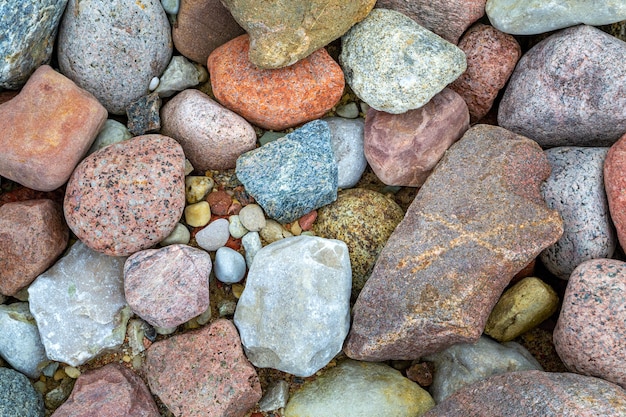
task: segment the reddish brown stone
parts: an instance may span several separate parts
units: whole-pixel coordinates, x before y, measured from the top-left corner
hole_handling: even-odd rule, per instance
[[[209,204],[211,210],[211,214],[217,216],[222,216],[229,215],[228,211],[233,202],[232,197],[226,192],[222,190],[212,192],[207,195],[206,200]]]
[[[378,178],[387,185],[420,187],[448,147],[462,136],[469,127],[469,115],[467,106],[461,97],[453,91],[447,88],[435,96],[423,107],[400,114],[391,114],[378,111],[372,108],[368,109],[365,125],[364,150],[367,161]]]
[[[39,275],[52,265],[65,249],[68,243],[69,231],[64,220],[60,205],[50,200],[41,199],[21,202],[8,203],[0,206],[0,294],[11,296],[28,285]]]
[[[557,212],[548,209],[539,192],[540,183],[550,174],[550,166],[540,147],[533,141],[498,127],[479,125],[467,131],[463,138],[450,147],[420,191],[382,250],[371,275],[353,308],[353,323],[344,348],[348,357],[364,360],[413,359],[442,350],[454,344],[475,342],[482,333],[491,310],[512,277],[562,234],[562,222]]]
[[[513,71],[521,55],[521,48],[513,36],[499,31],[490,25],[476,24],[465,33],[458,46],[465,52],[467,60],[467,70],[456,80],[449,87],[463,97],[468,107],[472,124],[483,118],[490,110],[499,92],[503,88]]]
[[[433,380],[434,364],[427,362],[421,362],[423,363],[418,363],[411,366],[406,370],[406,376],[411,380],[418,383],[421,387],[427,387],[432,384]]]
[[[147,380],[152,392],[177,416],[208,416],[243,417],[256,403],[261,397],[261,387],[256,371],[243,354],[240,338],[234,325],[228,320],[220,319],[199,330],[185,333],[153,344],[147,351],[145,369]]]
[[[318,214],[316,210],[314,210],[310,212],[301,217],[298,221],[300,227],[303,231],[307,231],[311,229],[313,225],[317,218]]]
[[[604,181],[611,219],[616,228],[618,239],[622,248],[626,248],[626,133],[610,148],[604,163]]]
[[[306,58],[288,67],[272,70],[257,69],[248,59],[249,41],[248,35],[242,35],[216,49],[208,58],[208,64],[213,92],[220,103],[242,116],[252,123],[266,129],[281,130],[301,124],[321,117],[335,105],[342,96],[345,83],[343,73],[340,67],[323,48],[314,52]]]
[[[53,413],[52,417],[116,417],[120,416],[137,417],[159,417],[160,413],[149,390],[139,376],[119,363],[111,363],[95,370],[87,372],[79,376],[67,401]]]
[[[49,65],[43,65],[36,70],[18,95],[10,101],[0,105],[0,126],[4,127],[0,132],[0,175],[33,189],[43,191],[51,191],[63,185],[69,178],[73,170],[86,153],[106,120],[107,112],[94,96],[80,88],[69,79],[53,70]]]

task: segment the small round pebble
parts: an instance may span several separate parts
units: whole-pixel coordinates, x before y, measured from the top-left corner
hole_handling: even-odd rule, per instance
[[[359,115],[359,108],[355,102],[350,102],[336,108],[336,112],[337,116],[349,119],[356,119]]]
[[[262,249],[262,243],[258,232],[250,232],[243,236],[241,241],[245,251],[245,256],[246,264],[250,267],[257,252]]]
[[[201,202],[189,205],[185,208],[184,212],[185,216],[185,220],[188,225],[194,227],[199,227],[207,225],[209,223],[211,216],[211,210],[209,204],[205,201],[201,201]]]
[[[255,204],[249,204],[241,209],[239,216],[241,222],[246,229],[250,231],[259,231],[266,226],[266,221],[264,213],[262,209],[259,205]]]
[[[202,201],[206,196],[212,190],[214,186],[214,182],[212,178],[204,176],[187,176],[185,179],[185,184],[186,200],[188,204],[196,203]]]
[[[246,262],[243,256],[238,252],[227,247],[222,247],[217,250],[215,259],[214,270],[217,279],[222,282],[228,284],[236,283],[242,280],[246,271]]]
[[[239,215],[233,215],[229,217],[229,231],[231,236],[236,239],[242,238],[248,231],[241,222]]]
[[[160,242],[160,246],[166,246],[174,244],[188,244],[190,240],[190,233],[188,229],[184,224],[178,223],[170,234],[164,240]]]
[[[215,251],[225,245],[230,235],[228,227],[229,227],[229,222],[225,219],[217,219],[196,234],[196,243],[202,248],[208,251]]]

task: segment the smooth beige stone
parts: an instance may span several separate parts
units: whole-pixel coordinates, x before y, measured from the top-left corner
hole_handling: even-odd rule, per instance
[[[206,196],[212,189],[214,185],[214,181],[210,177],[198,176],[189,176],[185,178],[185,188],[186,200],[188,204],[192,204],[197,203],[203,200]]]
[[[188,225],[194,227],[199,227],[207,225],[209,222],[211,217],[211,213],[209,203],[205,201],[201,201],[201,202],[189,205],[185,208],[184,212],[185,216],[185,220]]]

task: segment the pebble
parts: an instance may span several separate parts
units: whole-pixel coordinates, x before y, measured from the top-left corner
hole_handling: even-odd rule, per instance
[[[550,177],[542,184],[541,191],[543,197],[549,207],[558,211],[563,220],[564,232],[560,239],[541,253],[540,259],[550,272],[562,279],[567,280],[574,269],[585,260],[612,257],[617,243],[615,233],[611,222],[604,182],[603,167],[609,148],[577,147],[558,147],[544,151],[552,168]]]
[[[244,416],[257,402],[261,397],[261,387],[256,371],[244,355],[236,328],[231,322],[225,319],[219,319],[200,329],[173,336],[168,339],[156,342],[148,348],[144,370],[151,392],[158,397],[174,415],[183,416],[202,415],[236,417]]]
[[[384,364],[352,361],[346,360],[337,366],[326,370],[315,380],[306,382],[302,387],[292,395],[285,409],[284,417],[302,417],[306,416],[327,417],[334,417],[340,409],[342,417],[378,416],[397,416],[402,417],[419,416],[436,405],[428,393],[410,380],[402,376],[400,372]]]
[[[589,146],[593,147],[610,146],[626,131],[626,95],[621,94],[626,80],[626,67],[615,63],[626,61],[626,43],[591,26],[580,25],[557,32],[537,44],[520,59],[512,75],[499,106],[498,115],[498,125],[537,141],[542,147],[571,146]]]
[[[124,291],[126,299],[133,312],[153,326],[167,328],[175,327],[186,322],[204,312],[209,308],[209,277],[212,267],[211,257],[204,251],[184,245],[177,244],[158,249],[151,249],[138,252],[129,257],[126,261],[124,267]]]
[[[150,81],[153,77],[161,75],[169,62],[172,54],[172,43],[168,19],[159,0],[143,0],[137,3],[133,0],[69,0],[60,26],[57,44],[58,48],[57,56],[61,72],[81,87],[92,93],[109,112],[115,114],[124,114],[130,103],[147,94]]]
[[[257,232],[264,228],[266,225],[266,221],[264,213],[262,209],[259,205],[255,204],[249,204],[243,207],[239,213],[239,218],[242,224],[247,230]]]
[[[159,86],[160,82],[160,81],[159,77],[153,77],[150,82],[148,88],[150,92],[152,92]]]
[[[234,168],[237,157],[243,153],[255,148],[256,144],[256,135],[254,129],[244,118],[222,106],[200,91],[189,89],[178,94],[163,107],[162,114],[163,134],[176,139],[181,145],[195,169],[200,171],[229,169]]]
[[[619,242],[622,248],[626,247],[626,201],[623,197],[626,186],[626,180],[624,174],[626,171],[626,133],[611,147],[604,161],[604,184],[606,192],[611,220],[615,227]]]
[[[223,216],[229,214],[228,211],[231,206],[233,202],[232,196],[225,191],[221,190],[215,190],[207,195],[206,200],[211,207],[211,211],[214,215]]]
[[[58,203],[48,199],[41,199],[8,203],[0,206],[0,272],[0,293],[9,296],[14,296],[17,292],[26,287],[40,274],[50,267],[63,252],[67,245],[69,237],[69,231],[63,218],[62,210]]]
[[[252,264],[254,258],[258,252],[262,247],[262,243],[258,232],[250,232],[243,236],[241,241],[245,251],[245,258],[248,268],[250,268]]]
[[[573,372],[598,377],[626,388],[626,370],[623,365],[623,359],[626,354],[626,348],[621,337],[626,331],[626,311],[624,307],[626,300],[626,262],[609,259],[595,259],[583,262],[574,270],[568,282],[558,320],[553,335],[555,348],[563,363]]]
[[[231,318],[234,314],[236,309],[236,302],[227,300],[220,300],[220,302],[218,302],[218,308],[219,316],[222,317],[230,316]]]
[[[190,239],[190,233],[187,227],[181,223],[177,223],[173,231],[164,239],[158,244],[161,246],[166,246],[176,244],[181,244],[185,245],[189,243]]]
[[[44,403],[41,394],[32,386],[30,381],[22,374],[14,370],[8,368],[0,367],[0,408],[3,417],[45,417],[45,412]]]
[[[107,119],[104,124],[104,125],[96,137],[91,147],[87,153],[88,155],[111,144],[120,142],[132,138],[132,135],[125,125],[113,119]]]
[[[367,166],[367,162],[364,153],[364,119],[356,119],[352,120],[339,117],[330,117],[323,119],[328,125],[331,135],[331,144],[336,162],[337,162],[338,178],[337,187],[340,189],[351,188],[355,186],[361,177]]]
[[[214,186],[214,181],[212,178],[204,176],[185,176],[185,181],[186,203],[191,204],[197,203],[201,201],[210,193]]]
[[[126,109],[126,113],[128,120],[127,126],[133,136],[138,136],[159,131],[161,127],[160,110],[162,102],[158,94],[153,92],[153,93],[141,97],[131,102]]]
[[[291,237],[292,235],[289,231],[284,228],[281,224],[276,221],[271,219],[266,219],[266,225],[259,233],[261,238],[267,243],[272,243],[287,237]]]
[[[332,150],[330,129],[327,123],[319,120],[308,123],[282,138],[240,156],[237,161],[236,174],[248,193],[252,195],[268,216],[282,223],[292,222],[310,211],[330,203],[337,198],[337,164]]]
[[[283,130],[321,117],[327,112],[340,100],[345,86],[344,75],[340,67],[322,47],[309,56],[288,67],[277,70],[264,70],[258,68],[248,60],[249,40],[248,35],[242,35],[214,50],[208,58],[208,65],[213,92],[217,100],[226,107],[240,115],[250,122],[264,129]]]
[[[233,215],[229,217],[229,232],[232,237],[236,239],[240,239],[248,233],[248,229],[245,228],[241,222],[239,215]]]
[[[32,75],[24,87],[16,97],[0,105],[0,126],[11,126],[0,131],[0,175],[27,187],[41,191],[51,191],[63,185],[68,179],[95,139],[107,117],[107,112],[92,95],[81,89],[69,79],[58,73],[47,65],[42,65]]]
[[[259,142],[261,146],[265,145],[270,142],[272,142],[276,140],[285,136],[287,134],[283,132],[279,132],[267,131],[259,138]]]
[[[99,355],[103,351],[119,347],[124,339],[127,321],[130,315],[130,310],[124,298],[123,269],[125,258],[108,256],[94,251],[78,240],[65,256],[33,282],[28,289],[30,311],[35,319],[48,358],[74,366],[80,365]]]
[[[287,403],[289,396],[289,383],[284,380],[275,380],[270,383],[265,393],[259,402],[259,411],[264,412],[278,410],[284,408]]]
[[[227,247],[222,247],[217,250],[215,258],[215,267],[214,272],[217,279],[222,282],[228,284],[236,283],[242,280],[246,272],[246,262],[243,256],[238,252]]]
[[[256,367],[277,369],[301,377],[310,376],[328,364],[332,358],[340,352],[350,324],[349,308],[351,273],[348,249],[344,242],[312,236],[300,236],[281,240],[264,247],[255,256],[247,276],[246,285],[238,302],[234,318],[247,357]]]
[[[533,141],[495,126],[479,125],[468,130],[460,140],[451,146],[409,207],[402,222],[396,227],[379,256],[372,273],[353,308],[353,323],[343,351],[351,358],[365,360],[411,359],[440,351],[457,343],[468,343],[478,340],[492,307],[512,277],[562,234],[562,223],[559,214],[547,208],[539,193],[539,185],[549,176],[550,168],[542,149]]]
[[[228,227],[229,227],[229,223],[227,219],[220,218],[222,219],[217,219],[211,222],[203,229],[198,232],[195,237],[198,246],[207,251],[215,251],[226,245],[230,235]]]
[[[337,107],[336,112],[337,116],[349,119],[355,119],[359,117],[359,110],[358,105],[354,102],[349,102],[345,104]]]
[[[211,218],[211,212],[210,208],[209,203],[205,201],[202,201],[197,203],[191,204],[186,206],[184,210],[185,220],[186,224],[192,227],[200,227],[204,226],[208,224]]]
[[[460,76],[466,70],[466,61],[464,53],[457,47],[422,27],[403,14],[392,10],[382,9],[374,9],[364,20],[353,27],[342,39],[342,51],[339,57],[339,61],[345,73],[346,81],[358,97],[377,110],[397,114],[421,107],[450,83]]]
[[[201,78],[206,79],[207,75],[202,73],[207,71],[195,64],[192,63],[182,56],[174,56],[161,76],[158,86],[153,89],[161,97],[170,97],[176,93],[197,85],[201,82]]]
[[[367,113],[364,138],[364,151],[367,161],[378,178],[386,185],[418,187],[422,186],[447,149],[462,136],[469,127],[470,118],[467,106],[461,96],[446,87],[422,107],[402,114],[391,114],[370,108]]]
[[[87,157],[78,165],[68,183],[64,203],[64,212],[68,225],[78,238],[93,249],[112,256],[125,256],[150,247],[161,241],[171,233],[183,213],[185,198],[184,175],[184,155],[179,143],[163,135],[143,135],[107,147]]]

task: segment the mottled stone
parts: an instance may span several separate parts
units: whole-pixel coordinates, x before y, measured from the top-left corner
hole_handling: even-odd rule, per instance
[[[622,248],[626,247],[626,168],[626,133],[610,149],[604,161],[604,182],[611,219],[616,229],[617,235]]]
[[[255,204],[249,204],[242,208],[239,214],[239,218],[243,226],[248,230],[257,232],[264,228],[266,224],[266,221],[264,213],[262,209],[259,205]]]
[[[558,211],[563,220],[564,233],[560,239],[541,253],[540,258],[549,271],[562,279],[568,279],[573,270],[583,261],[598,258],[610,258],[613,254],[616,244],[616,237],[610,218],[604,183],[603,167],[609,148],[573,147],[558,147],[544,151],[552,168],[551,174],[541,188],[542,195],[548,207]]]
[[[250,232],[243,236],[241,241],[245,251],[245,258],[248,269],[252,264],[254,258],[258,252],[258,251],[262,249],[262,243],[258,232]]]
[[[255,148],[256,142],[256,135],[254,129],[244,118],[225,108],[198,90],[190,89],[178,94],[163,107],[162,114],[162,122],[163,128],[160,132],[177,140],[182,146],[186,156],[191,162],[196,170],[203,172],[207,170],[220,170],[234,168],[237,157],[243,153]]]
[[[124,290],[126,299],[133,312],[154,326],[170,328],[182,324],[204,312],[209,306],[209,277],[212,267],[211,258],[207,252],[184,245],[174,244],[161,249],[151,249],[138,252],[129,257],[126,261],[124,268]]]
[[[161,127],[161,121],[159,113],[161,107],[162,101],[157,93],[152,93],[133,101],[127,106],[126,111],[128,121],[127,125],[129,130],[133,136],[145,135],[144,134],[158,131]]]
[[[622,337],[626,330],[626,262],[608,259],[596,259],[583,262],[573,271],[564,295],[563,303],[554,333],[554,342],[557,352],[564,363],[571,371],[587,375],[596,376],[626,388],[626,370],[623,365],[626,349]]]
[[[45,409],[43,400],[41,394],[32,386],[30,381],[25,376],[14,370],[2,367],[0,367],[0,414],[4,417],[45,417]]]
[[[172,54],[172,43],[168,19],[159,0],[69,0],[59,31],[58,44],[58,59],[61,72],[81,87],[92,93],[108,111],[114,114],[124,114],[128,105],[135,100],[147,94],[149,85],[153,77],[161,75],[169,62]]]
[[[377,110],[397,114],[421,107],[427,103],[450,83],[460,76],[466,69],[466,60],[463,51],[419,25],[408,17],[396,11],[383,9],[374,9],[364,20],[353,27],[342,39],[342,51],[339,57],[339,61],[345,73],[346,81],[358,97]]]
[[[212,178],[204,176],[185,176],[186,203],[191,204],[197,203],[201,201],[210,193],[214,186],[214,181]]]
[[[102,367],[85,373],[79,376],[67,401],[54,412],[53,417],[110,417],[123,416],[159,417],[160,413],[149,390],[139,376],[129,369],[118,363],[110,363]]]
[[[402,221],[396,228],[379,256],[371,276],[353,307],[353,325],[343,350],[352,358],[369,360],[410,359],[440,351],[454,344],[476,341],[482,332],[492,307],[512,277],[562,234],[562,223],[558,214],[546,207],[539,192],[540,183],[549,175],[549,165],[541,149],[535,142],[495,126],[479,125],[472,128],[449,149],[415,198]]]
[[[69,236],[69,232],[64,220],[61,208],[58,203],[45,199],[8,203],[0,206],[0,293],[12,296],[32,282],[36,277],[50,267],[66,248]]]
[[[351,188],[355,186],[361,177],[367,165],[367,161],[364,154],[364,120],[359,118],[354,120],[345,119],[340,117],[330,117],[323,119],[328,125],[331,133],[331,143],[338,169],[338,181],[337,185],[339,189]]]
[[[0,175],[33,189],[43,191],[52,191],[65,183],[78,163],[85,155],[107,118],[107,112],[93,96],[47,65],[43,65],[35,71],[19,94],[11,100],[0,105],[0,126],[6,126],[0,133]]]
[[[337,196],[337,166],[331,144],[330,130],[326,122],[318,120],[309,123],[282,138],[242,155],[237,159],[236,174],[248,193],[253,196],[268,216],[282,223],[288,223],[311,211],[334,201]]]
[[[392,114],[378,111],[372,108],[368,109],[365,126],[364,150],[367,161],[378,178],[386,185],[420,187],[448,148],[462,136],[469,127],[470,118],[467,106],[462,98],[452,90],[446,88],[435,96],[423,107],[400,114]]]
[[[64,203],[64,213],[69,226],[78,238],[93,249],[114,256],[125,256],[150,247],[163,240],[175,227],[183,212],[185,201],[184,170],[184,156],[182,148],[174,139],[160,135],[144,135],[106,147],[84,159],[75,170],[68,183]]]
[[[229,320],[220,319],[201,329],[178,335],[155,343],[147,350],[145,372],[151,391],[177,416],[199,416],[204,415],[230,417],[243,417],[256,403],[261,397],[261,387],[255,370],[246,359],[243,353],[240,340],[235,327]]]
[[[260,3],[255,0],[223,0],[222,2],[241,26],[247,31],[251,39],[249,58],[253,64],[261,68],[279,68],[291,65],[308,56],[316,50],[325,46],[342,35],[356,23],[362,20],[374,6],[377,0],[355,0],[351,1],[333,0],[296,0],[281,2]]]
[[[581,25],[563,30],[549,37],[536,45],[522,57],[512,75],[499,107],[498,125],[535,140],[543,147],[566,146],[611,146],[626,130],[626,67],[615,63],[626,61],[626,43],[590,26]]]
[[[265,70],[257,68],[248,60],[249,40],[248,35],[242,35],[216,49],[208,58],[208,67],[211,78],[211,85],[216,98],[221,104],[240,115],[252,123],[266,129],[283,130],[321,117],[333,107],[342,96],[345,84],[343,71],[324,49],[319,49],[304,59],[290,66],[276,70]]]
[[[467,61],[467,70],[451,84],[450,88],[459,94],[466,101],[470,114],[470,122],[475,123],[484,117],[490,110],[499,92],[506,84],[521,56],[521,48],[516,39],[512,36],[501,32],[491,26],[482,24],[476,24],[467,31],[459,42],[458,47],[465,53]]]
[[[227,215],[229,207],[233,204],[233,197],[224,190],[215,190],[206,196],[206,201],[210,205],[211,211],[214,215],[223,216]]]

